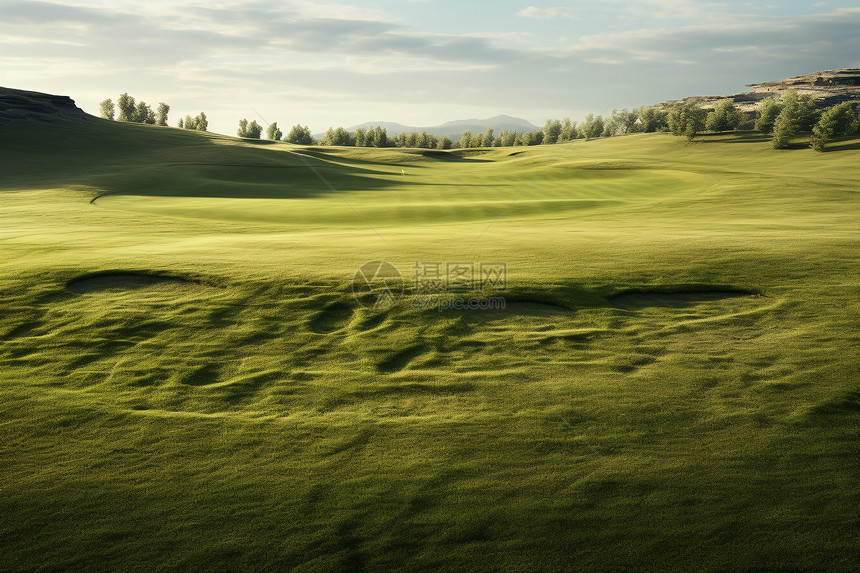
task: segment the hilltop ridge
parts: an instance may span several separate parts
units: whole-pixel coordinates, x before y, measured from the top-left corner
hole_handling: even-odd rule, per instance
[[[9,124],[24,121],[81,120],[86,120],[94,117],[81,110],[70,97],[16,89],[0,87],[0,124]]]
[[[689,96],[678,100],[669,100],[656,105],[655,107],[665,108],[679,102],[690,103],[706,108],[713,108],[719,101],[731,98],[742,111],[753,112],[757,103],[769,97],[777,96],[786,91],[793,90],[813,97],[819,107],[827,107],[846,101],[860,100],[860,68],[844,68],[794,76],[780,80],[746,84],[752,91],[729,95]]]

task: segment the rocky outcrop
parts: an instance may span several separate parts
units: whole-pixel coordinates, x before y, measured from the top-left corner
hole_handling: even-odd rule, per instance
[[[74,101],[70,97],[0,87],[0,124],[7,124],[28,121],[86,120],[94,118],[75,105]]]
[[[747,87],[753,88],[753,94],[768,96],[788,90],[794,90],[799,93],[811,95],[821,106],[828,106],[847,101],[860,99],[860,68],[843,69],[824,71],[806,75],[796,76],[783,80],[753,84],[748,84]]]
[[[777,96],[786,91],[793,90],[799,93],[811,95],[819,107],[827,107],[846,101],[860,101],[860,67],[817,72],[780,80],[747,85],[752,91],[732,95],[714,96],[696,96],[664,102],[655,107],[666,108],[677,102],[691,103],[703,108],[712,108],[721,100],[732,99],[741,110],[749,112],[754,111],[756,104],[767,97]]]

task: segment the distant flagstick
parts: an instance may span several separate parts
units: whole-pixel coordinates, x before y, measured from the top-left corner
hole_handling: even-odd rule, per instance
[[[401,185],[403,184],[405,175],[405,169],[401,169]]]

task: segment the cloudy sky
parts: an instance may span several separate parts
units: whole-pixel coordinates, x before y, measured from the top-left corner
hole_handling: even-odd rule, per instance
[[[283,127],[302,122],[318,133],[328,127],[380,120],[428,126],[454,119],[510,114],[541,124],[548,117],[572,117],[693,95],[735,93],[746,84],[832,68],[860,66],[860,2],[761,2],[678,0],[524,1],[504,0],[402,0],[342,1],[280,0],[276,2],[206,1],[75,0],[48,2],[0,0],[0,86],[70,95],[83,109],[96,114],[100,100],[126,92],[153,105],[162,100],[172,105],[171,124],[186,113],[207,112],[211,131],[234,134],[239,118],[276,121]]]

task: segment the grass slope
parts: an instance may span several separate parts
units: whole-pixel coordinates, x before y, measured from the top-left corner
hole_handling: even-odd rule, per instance
[[[316,149],[145,126],[95,123],[4,127],[0,150],[2,224],[0,429],[0,535],[3,569],[402,571],[720,570],[853,571],[860,567],[856,543],[860,529],[860,388],[859,162],[857,152],[776,151],[755,134],[713,137],[693,145],[660,133],[554,146],[440,153],[415,150]],[[349,281],[363,261],[391,260],[409,280],[414,261],[505,261],[511,282],[507,310],[461,312],[412,309],[407,298],[385,314],[362,309],[352,298]],[[108,271],[129,275],[75,280]]]

